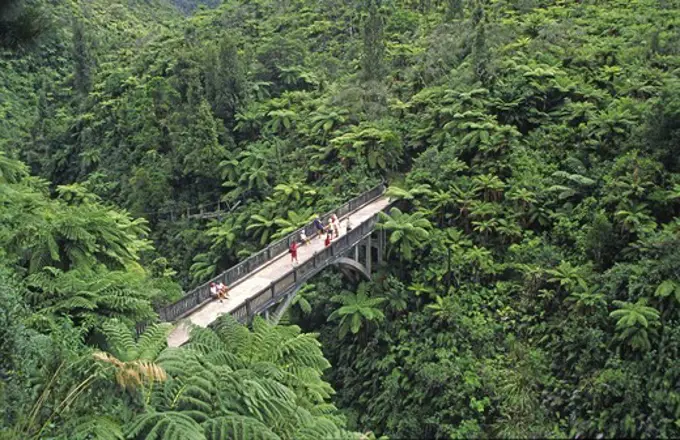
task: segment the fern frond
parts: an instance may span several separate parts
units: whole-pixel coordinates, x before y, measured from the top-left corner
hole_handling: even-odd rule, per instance
[[[167,337],[172,329],[172,325],[167,323],[162,324],[154,324],[147,327],[137,342],[137,356],[139,359],[150,360],[154,360],[167,345]]]
[[[354,434],[339,428],[331,421],[325,418],[315,418],[313,424],[305,426],[292,436],[297,440],[315,440],[319,439],[348,440],[356,440],[357,436]]]
[[[252,339],[251,334],[247,327],[244,326],[234,319],[231,315],[226,314],[220,316],[213,325],[215,333],[218,335],[220,340],[228,347],[230,352],[239,355],[250,349]]]
[[[104,322],[103,327],[104,334],[109,345],[109,351],[115,355],[119,359],[123,361],[128,361],[136,358],[137,347],[131,330],[123,323],[116,319],[112,319]]]
[[[273,432],[265,425],[259,421],[250,417],[235,415],[231,415],[210,420],[204,424],[204,432],[207,440],[280,440],[280,437]]]
[[[126,434],[127,438],[135,438],[139,437],[148,440],[207,440],[200,425],[193,419],[184,413],[173,411],[159,413],[152,412],[141,414],[130,424]]]
[[[124,440],[123,432],[119,424],[110,418],[103,416],[87,416],[78,421],[70,437],[76,440]]]

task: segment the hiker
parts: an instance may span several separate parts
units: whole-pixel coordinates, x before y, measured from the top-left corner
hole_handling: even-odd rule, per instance
[[[226,285],[225,285],[221,282],[219,282],[216,286],[218,297],[220,298],[220,302],[223,302],[223,299],[228,299],[228,290],[229,290]]]
[[[335,230],[332,220],[332,218],[329,218],[326,230],[332,235],[333,234]]]
[[[304,244],[308,244],[310,243],[310,239],[308,238],[304,229],[303,229],[300,234],[300,238],[302,243]]]
[[[210,295],[215,299],[217,299],[219,297],[219,293],[217,287],[217,285],[213,282],[211,282],[210,285]]]
[[[332,233],[333,232],[329,231],[326,237],[325,242],[325,247],[329,247],[331,243],[332,237]]]
[[[289,247],[289,252],[291,255],[291,262],[294,266],[298,262],[297,253],[298,248],[298,244],[296,241],[292,241]]]
[[[319,217],[317,216],[314,220],[313,222],[314,226],[316,229],[317,233],[317,237],[321,238],[324,231],[324,227]]]

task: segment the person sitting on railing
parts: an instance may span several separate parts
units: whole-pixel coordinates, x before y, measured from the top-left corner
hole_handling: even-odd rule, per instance
[[[212,298],[216,299],[219,297],[219,293],[217,287],[217,285],[213,282],[211,282],[210,285],[210,293]]]
[[[223,302],[223,299],[228,299],[228,287],[221,282],[219,282],[216,286],[217,290],[217,294],[220,299],[220,302]]]
[[[325,247],[326,247],[330,246],[332,238],[332,233],[330,230],[326,236],[325,243]]]
[[[313,222],[314,226],[316,229],[317,233],[317,237],[321,238],[324,231],[324,227],[322,223],[320,218],[317,216],[314,220]]]

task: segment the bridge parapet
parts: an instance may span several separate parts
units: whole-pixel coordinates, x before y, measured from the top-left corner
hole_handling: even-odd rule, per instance
[[[230,312],[237,321],[244,323],[249,322],[255,315],[263,312],[279,302],[298,287],[323,269],[333,264],[338,260],[345,259],[345,255],[351,251],[363,241],[367,240],[374,231],[379,218],[378,213],[359,225],[348,233],[342,236],[322,251],[315,253],[313,257],[283,275]],[[379,246],[384,246],[384,240],[379,240]],[[370,253],[370,241],[368,250]]]

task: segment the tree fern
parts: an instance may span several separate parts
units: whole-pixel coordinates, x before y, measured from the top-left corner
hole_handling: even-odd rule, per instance
[[[322,418],[316,418],[312,424],[304,426],[292,437],[298,440],[315,440],[319,439],[346,440],[356,440],[357,435],[341,429],[328,419]]]
[[[106,416],[85,416],[82,421],[78,422],[69,438],[76,440],[122,440],[124,439],[122,427],[117,422]]]
[[[154,412],[144,413],[139,416],[129,425],[125,436],[130,439],[151,440],[207,440],[200,425],[190,417],[180,412],[170,411],[160,413]]]
[[[213,325],[215,332],[224,343],[228,346],[230,351],[236,354],[242,353],[250,347],[251,343],[251,334],[248,329],[239,323],[230,315],[221,315]]]
[[[201,369],[203,364],[201,361],[201,354],[185,348],[169,348],[160,353],[156,360],[169,374],[175,376],[189,373]]]
[[[132,321],[153,319],[155,315],[148,297],[144,275],[130,272],[108,271],[102,268],[94,271],[74,270],[66,271],[48,266],[29,276],[27,282],[32,292],[29,297],[35,306],[50,313],[72,316],[78,324],[87,324],[88,328],[111,317]],[[85,320],[86,315],[89,320]]]
[[[14,184],[19,182],[24,177],[28,176],[28,167],[20,161],[8,158],[4,151],[0,151],[0,184]]]
[[[294,439],[304,426],[314,426],[321,417],[329,424],[342,426],[342,420],[334,417],[335,407],[326,403],[334,391],[321,375],[330,364],[324,358],[315,335],[302,333],[298,326],[274,326],[259,317],[254,320],[252,331],[234,321],[232,317],[224,315],[216,321],[214,328],[193,328],[187,344],[180,348],[166,348],[155,360],[168,374],[168,380],[154,387],[149,404],[160,414],[183,415],[202,425],[207,438],[271,438]],[[171,421],[158,414],[152,418],[135,421],[135,435],[149,433],[154,429],[165,434]],[[172,433],[181,428],[172,426]]]
[[[273,432],[264,424],[252,418],[238,415],[229,415],[231,416],[220,417],[210,420],[204,424],[204,432],[207,440],[280,440],[281,438]]]
[[[172,325],[167,323],[162,324],[154,324],[147,327],[144,332],[139,338],[136,345],[136,357],[140,359],[152,360],[157,358],[160,353],[167,345],[167,337],[172,329]]]

